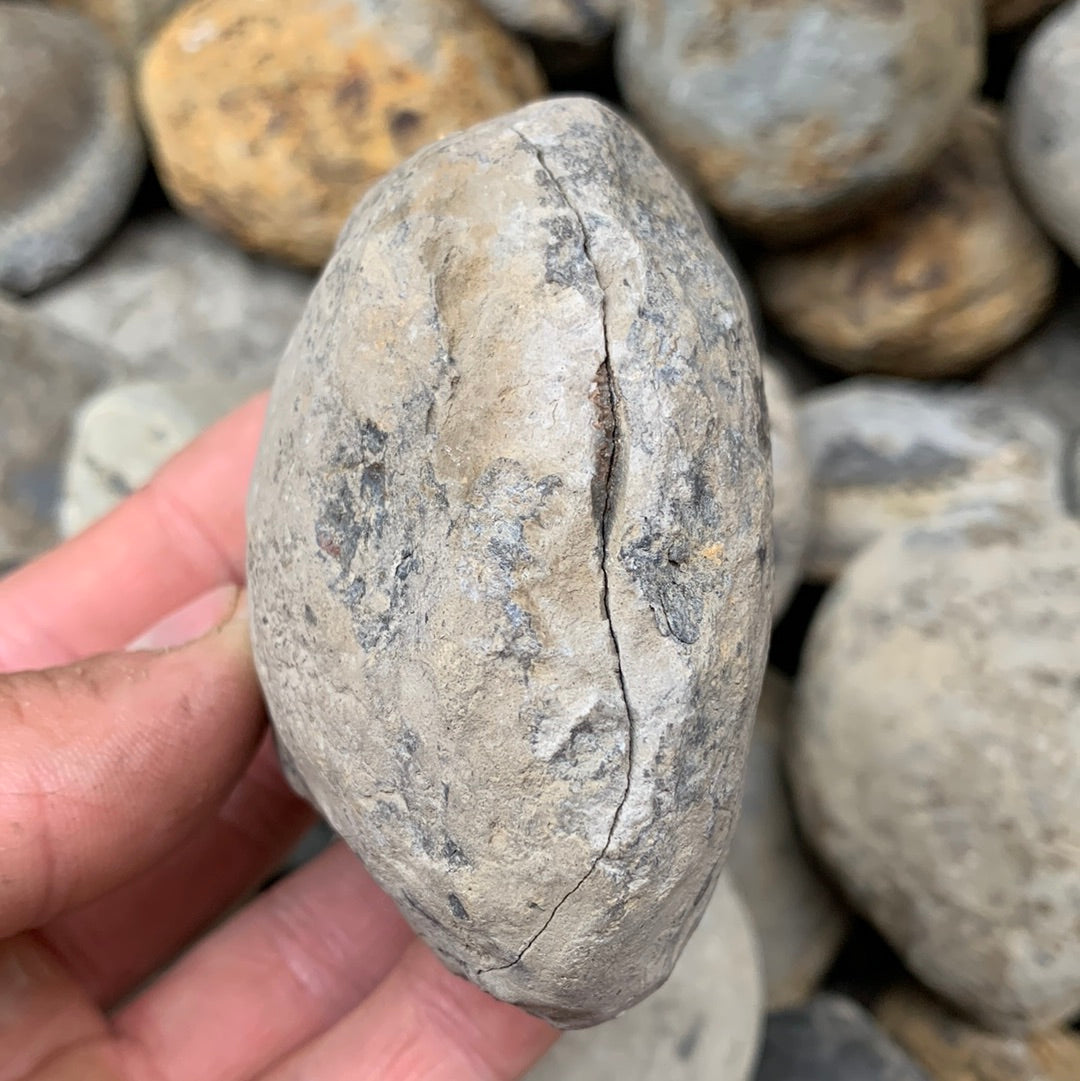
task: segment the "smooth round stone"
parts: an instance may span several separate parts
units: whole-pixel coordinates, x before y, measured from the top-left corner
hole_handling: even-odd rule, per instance
[[[613,32],[616,16],[624,0],[479,0],[504,25],[517,32],[555,40],[587,45],[601,40]]]
[[[73,10],[97,24],[123,58],[130,62],[136,59],[139,49],[183,0],[49,0],[54,6]]]
[[[73,337],[23,307],[0,298],[0,377],[4,389],[0,397],[0,568],[8,569],[40,553],[56,541],[55,517],[60,496],[64,453],[69,436],[71,418],[84,399],[124,372],[121,359],[92,344]]]
[[[173,199],[195,217],[224,232],[245,247],[313,268],[324,264],[352,207],[374,182],[424,145],[542,95],[545,85],[531,54],[470,0],[284,0],[196,0],[182,8],[149,46],[140,69],[140,100],[163,184]]]
[[[922,171],[947,139],[951,123],[982,76],[983,0],[891,0],[879,3],[853,3],[848,0],[787,0],[765,4],[725,0],[627,0],[617,44],[617,70],[624,97],[658,144],[685,165],[721,214],[735,224],[781,244],[812,238],[849,221]]]
[[[904,1052],[885,1035],[866,1011],[853,1001],[841,995],[821,994],[804,1006],[769,1014],[761,1057],[755,1081],[928,1081],[927,1077]]]
[[[1030,206],[1047,232],[1063,247],[1075,262],[1080,263],[1080,0],[1072,0],[1043,20],[1025,45],[1011,79],[1007,96],[1007,141],[1014,174]]]
[[[849,924],[846,910],[812,864],[797,833],[783,773],[782,749],[786,739],[790,684],[777,671],[767,671],[752,739],[744,798],[727,865],[735,887],[751,913],[761,940],[768,1005],[773,1010],[801,1004],[814,992],[839,949]]]
[[[7,2],[0,5],[0,288],[16,293],[28,294],[79,266],[110,232],[128,208],[144,169],[145,156],[125,73],[99,31],[81,17],[35,4]]]
[[[892,989],[874,1004],[874,1011],[880,1024],[926,1071],[931,1081],[1076,1081],[1080,1076],[1080,1038],[1075,1033],[1051,1029],[1022,1038],[1001,1036],[978,1029],[913,983]]]
[[[1080,1013],[1080,815],[1080,678],[1080,523],[1061,517],[1036,530],[946,520],[884,537],[852,563],[818,609],[803,655],[788,742],[789,770],[801,826],[859,910],[870,919],[920,980],[992,1030],[1010,1033],[1051,1025]]]
[[[86,269],[33,298],[36,309],[81,336],[110,345],[126,357],[137,374],[150,379],[251,379],[269,386],[281,354],[301,314],[314,280],[307,275],[252,258],[225,241],[175,214],[162,214],[130,224]]]
[[[774,576],[773,581],[772,606],[774,621],[781,617],[802,580],[804,556],[811,532],[811,479],[806,457],[801,444],[795,394],[785,371],[765,355],[762,359],[762,371],[770,424],[774,494],[773,513]]]
[[[1012,29],[1041,15],[1053,8],[1061,0],[985,0],[987,22],[990,30],[996,32]]]
[[[962,113],[949,144],[901,205],[857,230],[796,251],[766,255],[758,266],[757,282],[765,310],[811,355],[850,372],[872,372],[922,378],[968,373],[1021,337],[1044,315],[1052,302],[1058,274],[1057,254],[1018,200],[1006,171],[998,114],[987,105],[970,106]]]
[[[151,479],[159,467],[203,431],[258,388],[248,381],[183,383],[138,382],[121,384],[105,389],[86,401],[76,416],[68,452],[58,522],[63,536],[70,537],[86,528]]]
[[[1063,478],[1065,442],[1061,429],[1041,412],[1007,395],[983,387],[932,386],[869,376],[855,378],[809,393],[800,400],[800,433],[816,493],[815,518],[806,559],[807,575],[819,581],[831,581],[855,554],[882,534],[950,512],[964,511],[973,520],[1037,521],[1060,513],[1064,505]]]
[[[567,1032],[526,1076],[526,1081],[698,1081],[705,1078],[726,1081],[750,1081],[762,1034],[765,999],[758,940],[747,911],[724,874],[672,974],[658,991],[614,1020],[588,1030]]]

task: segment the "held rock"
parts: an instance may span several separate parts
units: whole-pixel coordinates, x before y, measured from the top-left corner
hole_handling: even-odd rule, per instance
[[[760,374],[744,299],[688,198],[638,135],[611,111],[587,99],[557,99],[522,110],[420,152],[359,204],[281,365],[256,466],[249,508],[249,569],[256,659],[287,768],[445,962],[489,991],[568,1028],[613,1018],[664,981],[711,893],[735,818],[770,624],[769,450]]]

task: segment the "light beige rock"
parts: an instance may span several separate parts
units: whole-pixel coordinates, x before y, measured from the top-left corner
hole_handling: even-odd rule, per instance
[[[286,353],[273,393],[249,502],[249,571],[256,659],[287,768],[444,961],[492,993],[570,1028],[612,1018],[659,986],[669,973],[712,890],[734,823],[769,632],[768,582],[771,575],[769,449],[759,367],[744,299],[687,197],[632,128],[596,101],[564,98],[532,106],[427,149],[372,191],[358,207]]]
[[[983,59],[982,0],[892,0],[870,3],[847,0],[772,0],[764,4],[737,0],[627,0],[617,44],[617,68],[624,97],[656,141],[689,169],[718,210],[734,223],[781,244],[812,238],[876,207],[884,197],[922,172],[946,141],[951,123],[981,78]]]
[[[1080,523],[1063,517],[1039,530],[951,522],[885,536],[851,565],[818,610],[802,659],[789,742],[789,768],[801,824],[860,911],[873,921],[920,980],[991,1029],[1014,1034],[1047,1026],[1080,1013],[1080,815],[1080,679]]]
[[[926,1070],[931,1081],[1076,1081],[1080,1076],[1080,1036],[1060,1030],[1048,1030],[1025,1038],[1001,1036],[983,1031],[966,1021],[913,983],[892,989],[875,1004],[875,1014],[884,1028]]]
[[[969,106],[958,122],[950,144],[920,180],[911,196],[900,206],[860,228],[811,247],[765,256],[758,267],[757,281],[764,309],[810,354],[850,372],[873,372],[920,378],[951,376],[970,372],[1019,339],[1046,313],[1053,299],[1058,273],[1057,254],[1019,202],[1005,169],[998,114],[985,105]]]
[[[974,520],[1037,521],[1060,513],[1064,505],[1063,457],[1066,445],[1060,429],[1041,412],[988,388],[938,387],[868,376],[855,378],[805,395],[800,401],[799,425],[815,491],[815,516],[806,558],[807,575],[818,581],[831,581],[857,552],[886,532],[933,519],[942,513],[963,511]]]
[[[725,873],[718,882],[716,890],[668,981],[653,995],[618,1018],[590,1030],[566,1033],[526,1077],[526,1081],[699,1081],[706,1079],[750,1081],[761,1037],[765,1000],[759,945],[752,921]]]
[[[766,674],[756,720],[739,823],[732,844],[728,865],[733,884],[748,908],[761,937],[768,1005],[770,1011],[798,1005],[809,999],[838,952],[849,925],[846,909],[812,864],[797,833],[784,776],[782,750],[787,738],[787,719],[791,688],[785,677],[771,668]]]
[[[617,14],[623,0],[479,0],[500,22],[518,32],[580,44],[589,44],[605,38],[612,32]]]

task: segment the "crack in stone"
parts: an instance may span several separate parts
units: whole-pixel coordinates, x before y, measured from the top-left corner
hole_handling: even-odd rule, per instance
[[[601,296],[601,328],[604,340],[604,358],[598,373],[603,372],[611,420],[610,451],[605,465],[604,498],[599,531],[602,586],[601,598],[609,635],[612,642],[616,663],[616,672],[622,701],[627,720],[627,758],[626,781],[603,847],[579,881],[554,907],[541,927],[527,942],[514,960],[502,965],[479,970],[478,975],[509,969],[518,964],[552,922],[560,909],[587,881],[609,850],[629,793],[633,767],[633,718],[629,703],[619,644],[612,620],[607,564],[612,498],[612,478],[615,468],[619,435],[616,391],[607,331],[606,296],[591,252],[588,234],[581,216],[546,163],[543,150],[514,127],[514,132],[531,150],[545,174],[549,177],[567,207],[577,220],[581,230],[583,251],[596,279]]]

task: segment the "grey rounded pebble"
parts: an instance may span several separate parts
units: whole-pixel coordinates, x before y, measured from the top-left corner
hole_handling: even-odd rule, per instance
[[[799,425],[816,492],[815,519],[806,562],[809,577],[828,582],[862,549],[885,532],[932,519],[941,513],[965,511],[973,520],[1038,520],[1060,514],[1064,508],[1064,458],[1066,442],[1060,428],[1041,412],[1007,395],[983,387],[939,386],[875,377],[859,377],[807,394],[800,401]]]
[[[630,126],[596,101],[564,97],[526,108],[424,149],[360,202],[290,344],[275,384],[249,502],[249,571],[256,661],[287,769],[446,963],[495,995],[569,1028],[605,1021],[646,996],[666,979],[710,894],[733,827],[767,648],[771,567],[769,450],[760,372],[744,299],[686,195]]]
[[[850,224],[854,214],[877,209],[883,196],[910,183],[944,144],[953,120],[981,78],[984,37],[982,0],[897,0],[857,4],[846,0],[782,0],[765,4],[723,0],[627,0],[617,47],[617,72],[625,99],[653,137],[690,171],[719,212],[734,224],[786,245]]]
[[[754,730],[743,802],[728,864],[734,886],[750,911],[761,938],[769,1009],[775,1009],[801,1004],[814,992],[840,948],[849,924],[846,908],[812,863],[797,832],[784,776],[782,749],[787,739],[791,686],[780,673],[770,669],[766,674]]]
[[[706,1079],[745,1081],[752,1077],[763,1029],[765,1002],[759,945],[751,919],[725,873],[667,982],[646,1000],[610,1022],[589,1030],[566,1033],[526,1076],[527,1081],[699,1081]]]
[[[479,0],[504,25],[520,33],[585,45],[600,41],[612,32],[617,14],[623,0]]]
[[[311,276],[251,257],[197,225],[174,214],[164,213],[129,224],[105,250],[78,274],[32,298],[34,307],[77,334],[108,344],[127,357],[138,374],[146,379],[249,379],[269,386],[282,352],[302,312],[313,283]]]
[[[1080,264],[1080,0],[1072,0],[1045,18],[1025,45],[1010,80],[1007,96],[1007,140],[1014,174],[1034,213],[1046,231]]]
[[[125,71],[96,27],[79,16],[35,4],[7,2],[0,5],[0,288],[27,295],[76,268],[105,239],[126,212],[143,173],[145,154]]]
[[[771,1014],[768,1019],[761,1059],[755,1081],[929,1081],[926,1074],[878,1027],[871,1015],[855,1002],[841,995],[822,994],[805,1006]]]
[[[990,1029],[1012,1034],[1037,1029],[1080,1014],[1080,815],[1080,522],[1063,517],[1034,531],[947,521],[885,537],[853,562],[819,607],[804,650],[789,738],[789,769],[801,825],[858,909],[874,923],[919,979]]]

